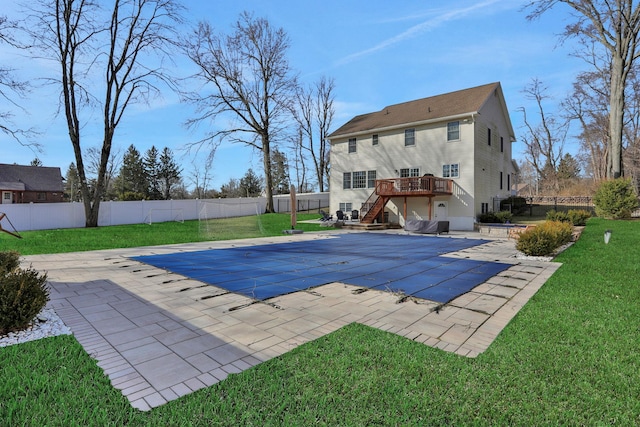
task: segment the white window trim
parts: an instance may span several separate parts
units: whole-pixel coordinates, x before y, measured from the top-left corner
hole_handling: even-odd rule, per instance
[[[458,163],[452,163],[448,164],[443,164],[442,170],[443,174],[443,178],[452,179],[461,177],[460,176],[460,164]],[[457,175],[453,176],[451,172],[452,168],[455,164],[457,172]],[[448,171],[448,176],[445,176],[444,169],[446,167],[448,167],[449,173]]]
[[[461,132],[460,121],[452,121],[447,123],[447,134],[446,138],[447,142],[451,142],[460,141],[461,139]],[[454,124],[452,123],[457,123],[458,125],[458,131],[457,129],[458,134],[458,138],[456,139],[450,139],[449,126],[450,124]]]
[[[415,128],[408,128],[404,130],[404,146],[407,147],[415,147],[416,145],[416,132]],[[413,144],[407,144],[407,133],[408,131],[412,131],[413,133]]]

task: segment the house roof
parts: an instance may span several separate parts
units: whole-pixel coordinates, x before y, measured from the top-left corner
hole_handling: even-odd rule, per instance
[[[11,164],[0,164],[0,189],[9,190],[28,191],[51,192],[63,192],[63,179],[59,167],[28,166]]]
[[[434,121],[442,119],[478,113],[489,98],[496,91],[500,96],[503,109],[508,120],[508,115],[502,94],[500,82],[496,82],[480,86],[425,98],[388,106],[377,112],[360,115],[355,117],[329,135],[329,139],[380,129],[392,128],[403,125]],[[510,121],[509,123],[511,136],[513,136]]]

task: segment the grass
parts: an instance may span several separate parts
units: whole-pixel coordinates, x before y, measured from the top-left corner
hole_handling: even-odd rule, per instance
[[[219,240],[225,240],[283,235],[283,230],[291,228],[290,214],[266,214],[265,215],[202,221],[169,222],[150,224],[140,224],[78,229],[58,229],[21,232],[22,239],[17,239],[5,233],[0,233],[0,250],[15,250],[24,255],[71,252],[158,245]],[[297,214],[298,223],[295,228],[306,231],[318,231],[322,229],[318,224],[298,222],[300,221],[320,218],[320,214]]]
[[[579,241],[556,259],[564,264],[518,314],[485,353],[472,360],[434,349],[398,336],[354,323],[226,380],[145,413],[132,409],[72,336],[55,337],[0,349],[0,420],[7,425],[226,425],[416,425],[640,425],[640,357],[637,350],[640,339],[640,288],[638,284],[640,248],[637,244],[640,222],[609,221],[591,218]],[[604,246],[602,235],[607,228],[613,231],[611,242]]]

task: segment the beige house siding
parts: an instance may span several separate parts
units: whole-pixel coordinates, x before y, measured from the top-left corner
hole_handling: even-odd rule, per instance
[[[479,110],[453,116],[373,129],[359,130],[350,122],[343,127],[346,131],[331,137],[330,213],[340,210],[341,203],[351,203],[352,209],[360,210],[361,205],[373,192],[375,188],[343,189],[343,176],[344,172],[369,171],[375,170],[377,179],[401,177],[401,169],[419,168],[418,175],[431,174],[443,178],[443,165],[459,164],[459,177],[453,178],[453,195],[433,197],[431,205],[432,210],[429,218],[429,200],[425,197],[406,197],[406,218],[404,214],[405,198],[401,197],[391,199],[385,208],[390,221],[404,225],[405,219],[435,219],[439,212],[446,215],[452,230],[472,230],[476,216],[481,212],[483,203],[488,203],[491,211],[493,198],[508,195],[507,174],[513,173],[511,159],[512,129],[498,83],[494,92],[488,95]],[[453,121],[459,121],[460,139],[455,141],[447,141],[447,124]],[[405,146],[405,129],[415,129],[415,146]],[[349,138],[356,138],[356,153],[348,153]],[[491,127],[492,146],[488,146],[488,134],[487,127]],[[499,180],[501,170],[503,174],[503,189],[500,191]],[[378,135],[378,145],[371,144],[373,134]],[[376,113],[380,120],[384,120],[384,111]],[[503,137],[503,152],[500,151],[500,137]],[[362,115],[354,119],[369,119],[368,115]],[[402,108],[411,103],[404,103]]]

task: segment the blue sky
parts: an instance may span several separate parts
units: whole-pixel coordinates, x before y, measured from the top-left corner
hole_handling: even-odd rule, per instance
[[[228,33],[242,11],[250,11],[286,31],[292,41],[288,59],[304,84],[311,84],[324,75],[336,80],[334,130],[355,115],[377,111],[388,105],[471,87],[497,81],[501,82],[516,134],[514,158],[522,158],[522,114],[517,110],[523,106],[533,113],[534,105],[523,96],[522,90],[534,77],[542,80],[556,100],[547,104],[549,112],[569,92],[575,75],[587,66],[571,55],[572,43],[561,44],[557,36],[571,20],[566,7],[559,6],[539,20],[528,22],[522,8],[526,0],[441,0],[392,2],[373,0],[340,1],[228,0],[207,1],[184,0],[187,19],[195,24],[200,18],[209,21],[218,30]],[[179,103],[178,96],[167,91],[149,105],[133,106],[116,132],[114,147],[122,153],[132,143],[143,153],[154,144],[159,149],[169,146],[182,166],[185,185],[192,186],[192,172],[203,156],[188,155],[184,150],[185,144],[202,138],[205,128],[188,130],[183,123],[194,114],[192,106]],[[26,111],[15,110],[14,124],[22,127],[35,126],[40,133],[38,139],[45,151],[37,154],[45,166],[59,166],[64,174],[74,158],[62,115],[56,116],[58,96],[53,88],[35,86],[27,99],[17,100]],[[249,167],[261,172],[261,156],[246,147],[226,142],[219,147],[214,158],[210,188],[218,188],[232,178],[241,178]],[[3,46],[0,50],[0,61],[15,68],[18,77],[35,81],[55,70],[55,65],[24,57]],[[0,163],[29,164],[36,154],[0,133]],[[99,123],[89,121],[84,139],[88,146],[100,146]],[[2,13],[14,19],[18,7],[4,4]],[[194,68],[186,61],[176,57],[181,72],[186,73]],[[10,106],[0,99],[0,111],[10,110]],[[212,125],[224,125],[224,120]]]

